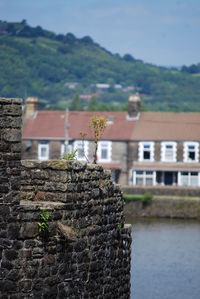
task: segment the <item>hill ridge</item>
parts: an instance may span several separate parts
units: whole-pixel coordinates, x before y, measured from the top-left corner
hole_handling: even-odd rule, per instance
[[[64,108],[70,104],[70,100],[76,93],[88,95],[96,92],[94,86],[98,83],[108,83],[110,87],[105,93],[101,92],[98,101],[104,103],[104,105],[112,104],[118,106],[127,102],[128,95],[134,90],[124,92],[119,85],[125,88],[131,86],[142,94],[145,105],[151,110],[180,111],[200,111],[200,77],[198,72],[198,68],[182,69],[160,67],[134,58],[130,54],[126,54],[122,57],[118,54],[114,54],[102,47],[90,37],[77,38],[72,33],[62,34],[56,34],[48,30],[44,30],[41,26],[30,27],[24,19],[22,22],[12,22],[0,21],[0,92],[1,96],[12,97],[25,97],[31,95],[37,96],[50,106]],[[79,85],[74,89],[70,89],[67,84],[74,81]],[[88,103],[82,100],[83,105]],[[114,88],[117,83],[118,89]]]

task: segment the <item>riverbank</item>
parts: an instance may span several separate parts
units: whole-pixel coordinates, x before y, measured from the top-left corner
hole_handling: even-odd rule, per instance
[[[140,217],[146,217],[171,218],[194,219],[200,219],[200,197],[187,197],[165,196],[153,196],[153,199],[147,203],[139,201],[129,201],[125,202],[124,211],[127,216]]]

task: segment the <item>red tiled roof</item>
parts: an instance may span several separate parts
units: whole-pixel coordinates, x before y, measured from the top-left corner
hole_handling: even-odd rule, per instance
[[[33,118],[28,119],[24,122],[22,138],[27,139],[64,139],[65,137],[65,112],[61,111],[38,111]]]
[[[126,119],[127,113],[125,112],[88,112],[70,111],[68,115],[69,117],[69,130],[68,134],[70,139],[81,139],[80,132],[85,132],[89,135],[85,139],[92,139],[91,133],[89,129],[89,125],[91,118],[95,115],[108,117],[112,116],[113,120],[113,124],[108,124],[101,139],[110,140],[129,140],[132,134],[134,123],[133,121],[130,121]],[[33,118],[27,119],[24,124],[23,135],[24,139],[65,139],[66,113],[62,111],[38,111]]]
[[[127,120],[127,113],[125,112],[85,112],[71,111],[73,112],[69,112],[69,125],[70,123],[69,132],[69,137],[72,139],[80,139],[80,131],[85,132],[89,135],[85,138],[87,139],[91,139],[92,138],[91,133],[89,129],[89,124],[92,117],[92,116],[96,115],[101,116],[105,116],[108,120],[110,116],[114,119],[112,124],[108,124],[103,134],[102,139],[107,140],[130,140],[133,131],[134,123],[133,121]]]
[[[142,112],[138,121],[135,122],[135,124],[132,136],[132,140],[145,140],[143,141],[149,140],[156,141],[166,140],[171,141],[175,140],[176,141],[180,140],[181,141],[185,140],[190,141],[200,141],[200,113],[185,113],[179,112],[181,113],[169,112]]]
[[[105,140],[138,140],[166,141],[164,140],[175,141],[183,140],[192,141],[200,141],[200,113],[184,113],[162,112],[142,112],[139,119],[134,121],[127,119],[127,112],[88,112],[70,111],[68,115],[69,119],[69,130],[68,134],[70,139],[80,139],[80,132],[85,132],[89,135],[85,139],[91,139],[92,137],[88,126],[92,116],[96,115],[103,116],[108,118],[113,117],[113,123],[108,124],[102,137]],[[23,133],[23,139],[56,139],[65,140],[66,112],[60,111],[38,111],[33,118],[27,119],[24,124]]]

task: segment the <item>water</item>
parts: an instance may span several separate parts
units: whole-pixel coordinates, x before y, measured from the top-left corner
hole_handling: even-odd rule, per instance
[[[127,222],[132,224],[132,236],[133,240],[132,247],[131,276],[131,299],[200,299],[200,222],[185,220],[166,220],[132,219],[127,216]]]

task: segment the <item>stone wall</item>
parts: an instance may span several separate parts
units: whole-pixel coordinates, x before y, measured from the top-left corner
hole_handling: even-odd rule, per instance
[[[139,201],[130,201],[125,204],[124,211],[127,219],[134,217],[142,217],[163,218],[169,218],[192,219],[196,219],[200,220],[200,198],[194,198],[181,197],[183,198],[163,196],[161,197],[154,197],[150,203],[146,204]]]
[[[18,213],[17,209],[19,205],[20,175],[21,171],[20,167],[21,163],[20,161],[21,157],[21,119],[22,109],[20,100],[10,99],[9,100],[0,98],[0,298],[13,298],[13,297],[8,294],[16,291],[17,283],[17,274],[19,270],[18,257],[18,249],[20,245],[17,238],[19,231],[18,218]]]
[[[23,251],[29,254],[20,262],[25,265],[23,281],[29,282],[29,288],[24,294],[30,294],[37,298],[43,298],[54,294],[55,298],[129,298],[130,280],[130,230],[124,227],[123,201],[119,187],[111,182],[110,173],[99,166],[84,163],[61,160],[54,160],[46,162],[22,161],[23,168],[21,186],[22,212],[19,216],[22,222],[20,237],[23,241]],[[51,214],[48,239],[44,241],[38,234],[38,224],[41,207],[46,207]],[[30,268],[35,270],[34,279],[26,273],[27,262],[31,264]]]
[[[120,162],[119,179],[118,183],[122,185],[127,185],[128,183],[127,157],[127,151],[128,143],[124,142],[117,141],[113,141],[112,144],[112,161]],[[38,146],[39,140],[23,140],[22,145],[22,159],[38,159]],[[60,140],[49,140],[49,155],[50,159],[59,159],[61,156],[61,144],[62,144]],[[89,141],[89,151],[87,155],[86,155],[89,161],[93,161],[94,149],[94,143],[93,141]],[[30,147],[27,148],[27,143]],[[29,143],[31,143],[31,147],[30,145]]]
[[[18,299],[25,298],[101,298],[130,298],[130,260],[131,230],[124,223],[123,204],[122,195],[118,186],[112,183],[109,171],[104,170],[101,166],[71,161],[55,160],[42,162],[34,161],[23,161],[20,170],[20,119],[21,107],[17,101],[9,101],[9,105],[5,100],[0,100],[1,114],[0,118],[1,128],[1,183],[0,198],[1,207],[0,212],[0,298]],[[44,222],[40,217],[47,211],[50,217],[45,230],[40,233],[38,224]],[[19,119],[18,125],[13,123]],[[21,185],[21,190],[19,198],[19,189]]]
[[[199,197],[200,195],[200,189],[197,187],[191,187],[171,186],[123,186],[122,189],[123,192],[127,194],[143,194],[147,192],[153,194],[151,195],[176,196],[184,196]]]
[[[21,119],[22,109],[20,100],[11,99],[9,100],[0,98],[0,203],[13,204],[18,200],[18,195],[20,184],[20,171],[21,149]]]

